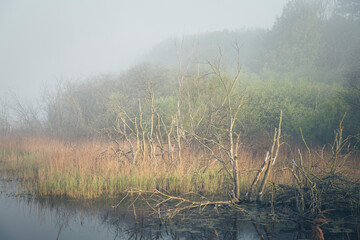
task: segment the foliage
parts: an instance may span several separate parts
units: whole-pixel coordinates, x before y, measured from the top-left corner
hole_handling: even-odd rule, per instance
[[[104,75],[79,84],[60,84],[58,90],[45,96],[46,126],[47,133],[63,138],[77,138],[93,136],[97,134],[106,135],[114,131],[119,121],[119,112],[126,113],[130,119],[141,119],[145,138],[156,138],[156,134],[167,136],[176,121],[181,129],[177,136],[196,134],[211,139],[223,137],[227,122],[227,112],[223,101],[224,89],[218,79],[212,75],[208,65],[201,62],[216,59],[220,51],[222,63],[221,68],[226,82],[233,73],[232,66],[236,52],[231,43],[236,41],[241,45],[239,59],[243,67],[239,80],[232,93],[233,105],[238,104],[240,97],[244,96],[242,107],[238,114],[235,129],[250,146],[254,143],[269,144],[273,130],[277,125],[279,111],[283,110],[283,131],[289,141],[301,141],[300,129],[313,145],[327,144],[334,135],[334,131],[345,113],[344,135],[355,135],[360,132],[359,114],[358,67],[360,52],[358,41],[360,34],[359,22],[352,13],[339,14],[345,5],[356,5],[355,1],[338,1],[335,6],[329,5],[329,1],[299,0],[291,0],[285,7],[281,15],[270,30],[248,30],[213,32],[195,36],[185,36],[176,50],[172,41],[168,40],[157,47],[145,58],[154,62],[160,62],[165,65],[155,65],[151,63],[142,63],[118,75]],[[132,123],[133,128],[141,126]],[[24,120],[32,117],[23,116]],[[183,66],[180,69],[174,65]]]
[[[300,128],[312,144],[325,144],[333,137],[333,133],[344,113],[348,112],[349,119],[345,119],[346,132],[358,133],[357,112],[358,91],[353,87],[344,87],[339,83],[333,83],[319,82],[312,78],[297,77],[291,74],[281,75],[274,73],[267,73],[268,77],[255,74],[243,73],[232,94],[235,106],[245,92],[243,105],[238,117],[240,122],[236,126],[237,131],[242,132],[242,137],[251,143],[258,141],[258,137],[271,135],[273,130],[277,125],[279,112],[282,108],[284,117],[283,131],[289,140],[301,141]],[[144,126],[149,128],[151,119],[151,106],[149,96],[146,89],[140,85],[112,89],[107,91],[103,89],[112,81],[106,80],[100,85],[90,82],[86,85],[70,86],[60,92],[48,106],[48,125],[54,134],[66,135],[76,137],[93,135],[97,133],[103,133],[105,129],[111,129],[116,123],[117,114],[121,111],[125,112],[130,116],[139,116],[139,103],[141,103]],[[226,120],[226,110],[218,107],[223,105],[223,89],[218,80],[205,72],[202,76],[190,75],[184,80],[180,107],[181,111],[181,122],[184,129],[189,133],[200,134],[209,138],[216,136],[225,128]],[[168,92],[152,86],[154,90],[154,109],[168,127],[171,123],[173,118],[177,111],[178,98],[175,90]],[[174,74],[169,85],[176,86]],[[229,79],[225,74],[224,79]],[[123,81],[122,78],[115,81]]]

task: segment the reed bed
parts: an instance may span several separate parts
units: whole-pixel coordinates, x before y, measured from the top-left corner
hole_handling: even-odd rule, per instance
[[[197,161],[191,153],[187,153],[184,161],[170,164],[162,159],[158,159],[156,164],[146,159],[142,159],[135,166],[120,157],[111,150],[111,143],[105,143],[97,141],[67,142],[59,140],[43,138],[7,137],[0,140],[0,169],[2,169],[2,176],[6,178],[15,178],[20,180],[29,192],[42,196],[65,196],[73,198],[85,198],[114,197],[132,188],[147,190],[159,189],[167,192],[176,193],[195,191],[207,194],[212,194],[223,192],[229,184],[226,174],[218,173],[220,168],[219,164],[210,164],[204,172],[205,162]]]
[[[209,159],[204,151],[194,148],[183,148],[181,162],[176,157],[171,162],[167,157],[157,156],[156,160],[144,157],[139,159],[137,163],[133,164],[125,158],[115,152],[112,143],[93,140],[72,142],[42,137],[22,137],[9,136],[0,138],[0,169],[3,178],[18,179],[27,192],[41,196],[80,198],[90,199],[103,197],[112,198],[131,189],[136,189],[149,191],[158,190],[173,194],[178,194],[192,192],[199,193],[209,197],[227,196],[232,188],[232,181],[222,168],[221,164],[215,160]],[[254,159],[250,151],[243,150],[239,155],[240,189],[243,196],[246,192],[263,160],[261,156]],[[270,181],[276,184],[291,184],[294,179],[289,169],[289,162],[291,162],[286,153],[282,153],[279,162],[274,168]],[[348,173],[355,177],[358,176],[359,161],[348,161],[353,165],[348,167]],[[326,157],[320,155],[312,160],[312,164],[325,165]],[[305,156],[303,161],[307,161]],[[270,187],[267,191],[271,191]]]

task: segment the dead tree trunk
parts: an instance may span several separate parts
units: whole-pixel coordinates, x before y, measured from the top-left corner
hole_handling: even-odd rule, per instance
[[[280,147],[282,144],[280,141],[281,135],[282,113],[282,111],[280,111],[280,117],[279,124],[278,128],[275,128],[273,142],[272,146],[271,151],[266,153],[266,156],[264,162],[257,173],[250,188],[245,197],[246,200],[250,201],[254,190],[254,188],[258,182],[262,173],[265,171],[264,175],[259,188],[257,196],[257,201],[260,202],[262,201],[263,193],[266,184],[269,177],[271,173],[271,170],[277,159]]]

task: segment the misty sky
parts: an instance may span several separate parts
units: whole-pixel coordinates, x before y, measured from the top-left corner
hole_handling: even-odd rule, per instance
[[[118,73],[132,65],[140,56],[148,51],[156,44],[165,39],[179,37],[186,35],[226,29],[231,30],[246,28],[270,28],[288,0],[167,0],[15,0],[0,0],[0,91],[1,97],[8,95],[9,90],[24,99],[33,99],[41,95],[45,85],[51,87],[60,78],[75,81],[99,74],[112,73]]]

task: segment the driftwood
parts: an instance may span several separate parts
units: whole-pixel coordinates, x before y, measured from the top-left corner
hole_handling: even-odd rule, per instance
[[[115,208],[119,206],[124,200],[130,196],[135,196],[132,201],[130,205],[135,209],[135,201],[141,200],[147,204],[152,211],[152,213],[157,215],[161,219],[168,221],[170,220],[180,213],[191,210],[196,210],[201,213],[208,207],[213,207],[216,211],[220,208],[231,208],[242,212],[243,213],[247,213],[246,209],[241,208],[240,205],[235,202],[231,201],[211,201],[207,199],[202,195],[191,192],[178,196],[174,196],[157,190],[151,191],[145,191],[136,189],[132,189],[127,192],[125,196],[117,205],[113,206]],[[192,199],[198,199],[196,200],[190,200]]]

